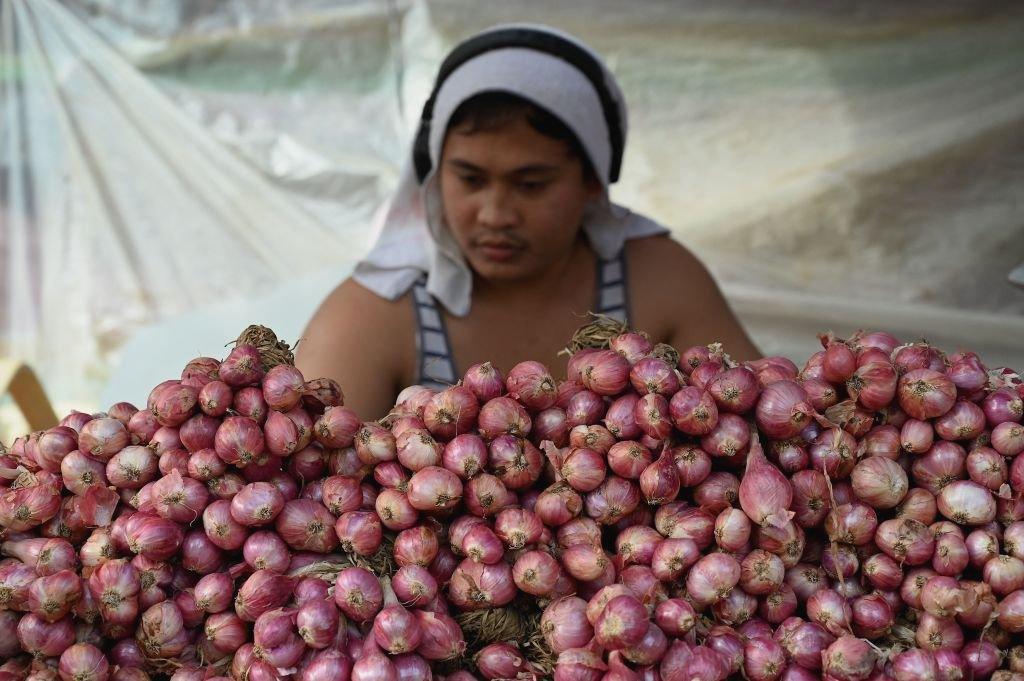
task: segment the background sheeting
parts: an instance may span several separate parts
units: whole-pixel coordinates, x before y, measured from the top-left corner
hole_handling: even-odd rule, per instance
[[[1008,275],[1024,261],[1024,4],[999,2],[892,3],[874,0],[767,3],[666,0],[477,1],[473,0],[180,0],[4,0],[0,10],[0,354],[32,363],[60,410],[104,408],[117,399],[143,403],[146,391],[195,354],[223,355],[223,345],[250,321],[263,321],[293,341],[316,306],[370,245],[369,222],[394,185],[416,120],[440,60],[454,43],[478,29],[502,21],[539,21],[572,31],[604,54],[629,99],[630,129],[622,181],[613,190],[614,199],[673,227],[676,237],[706,261],[762,350],[802,361],[815,349],[817,331],[883,327],[908,340],[924,337],[951,351],[970,346],[990,364],[1024,367],[1024,290],[1009,284]],[[8,404],[0,404],[0,439],[18,430]]]

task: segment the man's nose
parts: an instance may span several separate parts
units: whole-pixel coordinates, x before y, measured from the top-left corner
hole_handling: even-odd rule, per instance
[[[478,223],[483,227],[499,229],[514,225],[516,221],[517,213],[514,200],[509,191],[499,187],[494,187],[485,194],[482,198],[478,213]]]

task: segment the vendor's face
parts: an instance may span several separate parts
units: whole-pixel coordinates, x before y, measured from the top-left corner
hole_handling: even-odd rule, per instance
[[[479,276],[492,280],[516,280],[540,274],[552,266],[564,262],[579,232],[583,211],[587,202],[601,193],[600,183],[585,181],[582,161],[573,155],[567,142],[545,136],[533,129],[523,115],[501,128],[468,133],[457,128],[449,130],[444,143],[439,177],[445,220],[470,265]]]

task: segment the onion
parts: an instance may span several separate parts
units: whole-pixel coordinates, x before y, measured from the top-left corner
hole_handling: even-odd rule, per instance
[[[877,655],[872,648],[866,641],[847,635],[839,638],[828,647],[822,654],[822,666],[824,673],[840,681],[860,681],[869,677],[877,659]]]
[[[744,675],[752,681],[773,681],[781,676],[786,662],[784,650],[778,643],[769,638],[755,638],[747,642],[744,651],[744,661],[743,665]]]
[[[550,649],[558,655],[572,648],[580,648],[588,644],[594,635],[594,631],[586,616],[587,603],[579,597],[569,596],[554,601],[545,608],[541,618],[540,629]]]
[[[1020,422],[1024,416],[1024,399],[1008,387],[997,389],[986,396],[982,403],[982,408],[986,416],[987,425],[993,428],[1004,422]]]
[[[242,547],[246,539],[247,533],[246,528],[235,520],[231,512],[231,503],[225,500],[218,500],[210,504],[203,512],[203,522],[206,533],[210,540],[221,549],[230,550],[236,550]]]
[[[739,500],[744,512],[756,525],[782,527],[795,515],[789,508],[792,503],[792,489],[789,482],[778,469],[771,465],[765,457],[758,437],[754,435],[751,439],[751,445],[747,458],[746,470],[739,486]]]
[[[680,388],[680,380],[674,368],[662,358],[652,356],[643,358],[632,363],[630,374],[630,381],[635,390],[640,394],[656,393],[666,397],[672,397]]]
[[[896,509],[896,518],[912,518],[924,524],[929,524],[933,522],[937,513],[937,508],[935,498],[929,491],[921,488],[911,488],[902,502]]]
[[[79,433],[78,442],[80,451],[100,461],[105,462],[122,449],[130,444],[130,437],[126,428],[121,422],[113,418],[97,418],[89,421],[82,426]]]
[[[985,487],[994,492],[998,492],[1008,478],[1008,469],[1005,459],[994,449],[984,446],[973,448],[966,458],[966,467],[971,480]]]
[[[847,391],[852,399],[856,400],[861,406],[870,411],[876,411],[885,407],[892,401],[896,394],[898,377],[895,367],[887,360],[871,361],[859,366],[853,375],[846,380]]]
[[[139,489],[154,479],[158,472],[158,461],[152,450],[147,447],[137,446],[127,446],[115,454],[107,461],[106,470],[106,476],[108,481],[115,486],[122,489]]]
[[[961,525],[970,525],[975,526],[984,524],[994,520],[996,513],[996,503],[990,491],[984,487],[972,481],[957,481],[949,484],[942,489],[937,498],[937,508],[946,517]]]
[[[850,346],[846,342],[835,338],[830,333],[819,337],[825,350],[821,358],[821,377],[830,383],[841,384],[852,376],[856,368],[856,357]]]
[[[877,517],[871,506],[858,502],[851,504],[843,504],[830,511],[826,519],[825,530],[832,541],[843,542],[856,545],[864,545],[869,543],[874,536],[878,525]]]
[[[425,405],[423,413],[423,420],[427,428],[433,435],[449,440],[459,434],[469,432],[481,411],[476,395],[469,388],[462,386],[453,386],[433,395]]]
[[[855,467],[851,475],[853,490],[858,499],[873,507],[885,509],[893,508],[899,504],[907,494],[909,485],[906,473],[895,461],[879,456],[873,456],[861,460]]]
[[[261,424],[267,419],[268,407],[263,397],[262,391],[256,387],[243,387],[235,393],[232,405],[233,409],[241,416],[249,417],[257,423]]]
[[[31,584],[28,589],[27,609],[47,622],[52,623],[66,616],[82,596],[82,581],[73,570],[63,570],[51,575],[38,577]]]
[[[726,554],[710,554],[699,559],[689,571],[686,581],[686,590],[695,603],[702,605],[709,605],[726,596],[739,581],[741,572],[740,564],[733,557]]]
[[[466,645],[462,632],[457,622],[445,614],[419,610],[413,612],[422,632],[422,641],[416,652],[428,660],[451,660],[459,657],[465,653]]]
[[[508,604],[514,598],[516,591],[511,568],[507,563],[502,562],[492,565],[473,562],[470,558],[461,562],[452,575],[449,594],[450,601],[461,609],[468,610],[484,609]]]
[[[900,406],[910,417],[922,420],[940,417],[952,408],[956,399],[956,387],[948,377],[937,371],[923,368],[909,371],[901,377],[898,384],[897,393]]]
[[[416,649],[422,640],[423,633],[416,616],[398,604],[385,606],[374,618],[372,631],[378,645],[392,654],[408,653]]]
[[[242,467],[257,460],[264,450],[265,442],[262,432],[255,420],[245,416],[228,416],[217,430],[215,438],[215,448],[217,453],[225,462]]]
[[[857,597],[853,601],[851,607],[852,612],[851,616],[854,632],[863,637],[876,638],[885,634],[894,623],[895,619],[893,607],[882,593],[873,593]]]
[[[755,373],[746,367],[734,367],[716,375],[706,383],[706,390],[711,394],[720,410],[737,414],[742,414],[752,409],[757,402],[760,390]]]
[[[219,378],[230,386],[235,388],[253,385],[260,381],[263,377],[263,372],[260,355],[255,346],[244,344],[238,344],[220,364],[218,371]]]
[[[601,681],[609,666],[604,663],[601,656],[586,648],[570,648],[558,654],[553,681]]]
[[[477,669],[488,679],[516,678],[521,671],[525,672],[532,667],[515,646],[508,643],[493,643],[481,649],[475,658]]]
[[[781,380],[773,383],[762,391],[756,405],[756,421],[761,432],[773,439],[783,439],[795,437],[809,424],[814,409],[808,402],[807,394],[799,384],[791,380]]]
[[[936,657],[931,651],[919,649],[911,649],[900,653],[892,658],[892,674],[896,681],[934,681],[939,678],[939,667]]]
[[[644,469],[640,476],[640,488],[649,505],[659,505],[675,499],[679,493],[680,487],[679,475],[669,448],[665,446],[659,458]]]
[[[634,404],[634,419],[641,431],[649,437],[659,440],[663,440],[671,434],[673,425],[669,417],[669,405],[665,397],[655,393],[649,393],[643,396]]]
[[[670,448],[677,470],[681,487],[695,487],[701,484],[709,475],[711,471],[711,461],[710,456],[696,445],[682,445],[677,447]]]
[[[518,401],[530,410],[541,411],[554,405],[556,398],[556,385],[549,370],[542,363],[534,361],[525,361],[514,366],[508,373],[506,380],[506,386],[510,397]]]
[[[568,399],[565,407],[567,423],[570,427],[589,426],[594,426],[604,417],[607,408],[601,396],[589,390],[582,390]]]
[[[470,513],[482,517],[492,514],[504,506],[509,493],[503,482],[495,476],[485,473],[479,473],[468,482],[464,488],[465,504]],[[549,494],[548,491],[561,492],[567,492],[575,495],[575,516],[582,504],[581,500],[567,485],[559,484],[542,493],[537,503],[537,512],[546,524],[554,526],[561,523],[554,522],[554,516],[545,515],[556,512],[556,495]]]
[[[355,446],[357,454],[360,460],[367,465],[375,465],[381,462],[395,460],[397,456],[397,446],[395,436],[388,430],[376,423],[365,423],[357,432],[355,439]]]
[[[952,534],[946,534],[937,538],[932,563],[933,568],[941,575],[950,576],[957,576],[966,569],[969,564],[969,555],[965,541],[962,537]]]
[[[129,549],[134,553],[144,555],[148,558],[159,561],[168,560],[177,552],[184,538],[184,533],[178,524],[155,514],[140,512],[133,515],[125,525],[125,534]]]
[[[643,471],[655,460],[650,451],[639,443],[632,440],[623,440],[613,445],[608,453],[608,466],[619,476],[631,479],[638,479]]]
[[[505,385],[502,373],[489,362],[478,364],[473,364],[467,371],[463,379],[463,385],[471,390],[480,402],[484,403],[496,397],[503,395],[505,391]]]
[[[623,391],[629,382],[630,364],[624,357],[613,350],[597,350],[587,354],[582,358],[579,370],[579,380],[586,389],[603,396],[609,396],[617,394]]]
[[[981,435],[985,428],[986,421],[984,413],[980,407],[973,403],[965,400],[958,400],[950,410],[936,420],[934,425],[936,433],[941,437],[949,441],[960,440],[971,440]]]
[[[740,551],[749,541],[751,532],[751,522],[747,515],[739,509],[727,508],[720,513],[716,519],[714,532],[716,543],[723,549],[730,552]]]
[[[781,559],[777,556],[760,549],[755,549],[746,555],[742,560],[739,584],[744,591],[753,595],[767,595],[782,586],[785,575],[785,567]]]
[[[487,402],[480,408],[477,420],[479,431],[484,438],[491,439],[506,433],[517,437],[526,437],[531,430],[532,422],[524,407],[514,400],[508,397],[497,397]]]
[[[992,447],[1003,456],[1010,457],[1015,457],[1022,452],[1024,452],[1024,426],[1013,422],[1005,422],[995,426],[992,432]]]
[[[366,636],[362,650],[362,654],[353,665],[350,677],[351,681],[399,681],[398,672],[390,658],[383,654],[373,636]]]
[[[213,614],[227,610],[231,605],[231,596],[233,591],[234,582],[229,574],[222,572],[206,575],[196,583],[193,593],[197,608],[203,612]]]
[[[438,591],[437,581],[428,570],[421,566],[412,564],[401,567],[394,575],[392,585],[397,596],[404,605],[421,606],[434,599]]]
[[[336,579],[334,595],[337,606],[346,616],[357,622],[367,622],[373,619],[383,606],[384,599],[383,590],[379,581],[372,573],[362,567],[350,567],[342,570]]]
[[[338,538],[333,528],[335,519],[323,505],[315,501],[306,499],[288,501],[276,517],[275,530],[292,549],[320,553],[328,553],[338,545]]]
[[[732,457],[744,453],[750,443],[750,427],[741,417],[730,413],[722,413],[719,418],[716,427],[707,435],[701,439],[701,448],[714,457]]]
[[[629,480],[614,475],[608,477],[597,489],[587,495],[585,502],[587,515],[604,525],[610,525],[634,511],[641,501],[641,494],[637,485]],[[575,504],[570,501],[566,507],[570,512]],[[542,511],[538,509],[538,514],[544,519]],[[542,501],[538,500],[538,508]]]
[[[621,595],[610,600],[599,616],[594,627],[595,638],[602,647],[609,650],[619,650],[638,645],[648,631],[648,612],[642,603],[631,595]]]
[[[955,650],[960,650],[964,642],[962,629],[956,624],[955,620],[944,620],[926,612],[921,615],[915,637],[918,646],[924,649],[933,650],[948,648]]]
[[[983,569],[983,579],[997,596],[1005,596],[1024,587],[1024,561],[1012,556],[1000,555],[993,557],[986,562]]]
[[[1024,632],[1024,590],[1018,590],[1004,597],[999,604],[998,615],[998,625],[1010,633],[1019,633]]]
[[[463,490],[462,484],[458,476],[447,469],[435,466],[428,466],[415,473],[409,480],[407,492],[409,504],[415,509],[421,511],[433,511],[449,509],[457,505],[462,498]]]
[[[609,406],[605,415],[604,424],[611,434],[621,440],[630,440],[640,438],[643,433],[637,422],[636,415],[636,408],[641,398],[633,393],[628,393],[613,401]]]
[[[917,520],[906,518],[901,518],[884,521],[878,526],[875,537],[876,542],[880,549],[892,558],[908,565],[920,565],[931,559],[934,549],[935,540],[925,525]]]
[[[585,448],[573,448],[563,461],[560,472],[563,479],[576,490],[582,492],[588,492],[597,488],[604,480],[607,474],[605,457],[596,451]]]
[[[543,455],[530,441],[507,434],[502,434],[492,440],[489,447],[489,468],[504,484],[508,489],[515,490],[528,488],[536,482],[543,470]]]
[[[939,441],[925,455],[917,458],[913,463],[912,472],[916,483],[936,495],[949,483],[962,477],[965,466],[966,454],[962,447],[954,443]]]
[[[672,396],[669,406],[669,413],[675,427],[686,434],[701,437],[709,435],[717,425],[719,416],[717,405],[709,392],[694,386],[687,386],[682,388]]]
[[[630,365],[634,365],[648,357],[654,347],[646,334],[635,332],[627,332],[609,339],[609,345],[610,349],[620,354],[628,361]]]
[[[738,498],[739,480],[730,473],[721,471],[710,473],[697,487],[694,491],[694,501],[703,508],[712,513],[717,513],[736,502]]]
[[[543,410],[534,418],[532,439],[536,443],[549,440],[561,448],[567,444],[570,427],[565,410],[556,406]]]
[[[17,636],[22,650],[39,658],[54,657],[59,655],[73,644],[75,637],[75,630],[70,618],[65,618],[53,623],[47,622],[35,614],[29,613],[23,617],[17,626]]]

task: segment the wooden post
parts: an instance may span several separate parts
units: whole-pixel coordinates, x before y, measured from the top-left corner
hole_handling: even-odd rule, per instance
[[[12,360],[0,358],[0,397],[10,394],[23,415],[32,431],[45,430],[58,424],[58,418],[38,378],[28,365]]]

